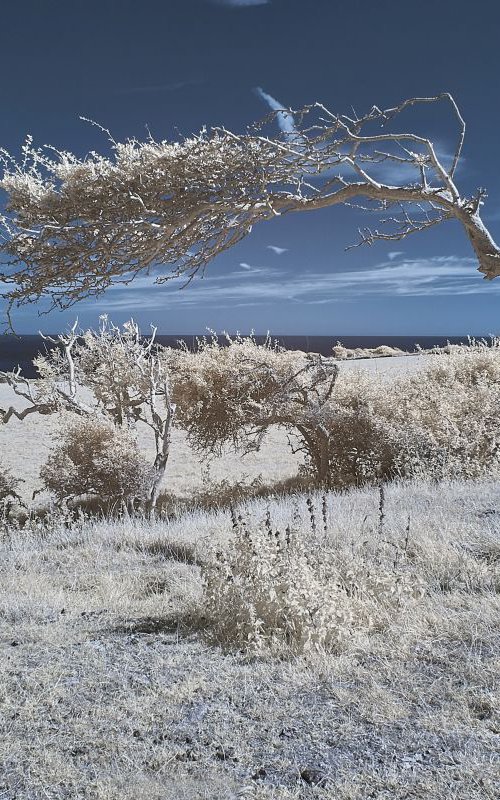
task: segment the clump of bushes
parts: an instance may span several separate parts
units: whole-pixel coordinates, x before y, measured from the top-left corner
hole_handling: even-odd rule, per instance
[[[77,421],[69,425],[42,472],[44,486],[61,498],[102,492],[106,501],[142,499],[142,510],[155,510],[169,455],[171,427],[174,422],[186,432],[192,448],[206,459],[221,455],[228,445],[243,453],[258,450],[269,429],[278,425],[286,431],[292,450],[304,454],[298,480],[309,486],[343,489],[401,477],[464,478],[498,474],[500,463],[500,340],[470,342],[468,346],[450,346],[427,356],[427,368],[390,382],[373,375],[340,367],[331,359],[286,351],[270,339],[258,346],[253,337],[238,336],[221,345],[216,337],[199,340],[197,353],[160,347],[153,339],[144,342],[133,320],[119,329],[103,318],[98,332],[86,331],[79,338],[75,325],[67,336],[58,338],[62,347],[35,361],[40,379],[35,387],[15,371],[6,377],[16,393],[32,404],[28,412],[50,413],[64,410]],[[129,434],[140,424],[153,432],[156,456],[148,469]],[[198,497],[199,505],[220,505],[248,491],[225,482],[208,495]],[[81,388],[91,393],[91,405],[79,396]],[[252,487],[251,493],[259,494],[259,487]]]
[[[136,499],[144,499],[150,480],[150,467],[140,452],[136,441],[126,429],[117,428],[112,422],[100,417],[74,417],[69,415],[58,434],[57,441],[41,471],[41,476],[44,486],[60,500],[68,501],[95,497],[108,506],[122,502],[130,506]]]
[[[477,477],[497,471],[499,466],[500,423],[497,411],[500,399],[500,342],[470,342],[468,346],[452,346],[429,357],[429,366],[414,374],[389,383],[378,377],[340,368],[330,361],[285,351],[270,341],[260,346],[250,337],[228,338],[227,346],[221,346],[216,339],[201,341],[197,353],[171,351],[169,358],[178,423],[187,431],[190,443],[205,457],[219,455],[227,444],[242,452],[257,450],[270,427],[278,425],[285,429],[294,450],[304,453],[302,476],[313,480],[317,487],[346,488],[401,477],[424,476],[435,478]]]
[[[373,483],[398,477],[425,477],[438,480],[492,476],[500,472],[500,417],[497,410],[500,406],[500,340],[472,341],[466,346],[452,346],[428,357],[427,366],[389,382],[369,375],[341,372],[332,399],[333,412],[329,421],[331,485],[337,488]]]
[[[429,366],[390,385],[377,401],[377,412],[385,419],[392,430],[395,468],[400,474],[436,478],[475,478],[485,475],[493,476],[498,473],[500,465],[500,418],[498,411],[500,404],[500,340],[494,339],[490,342],[472,340],[468,346],[450,346],[449,352],[429,357]]]

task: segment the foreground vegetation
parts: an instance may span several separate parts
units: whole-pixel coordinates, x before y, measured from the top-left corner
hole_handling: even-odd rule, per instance
[[[27,504],[24,476],[0,466],[0,654],[0,800],[128,800],[253,798],[257,800],[398,798],[473,800],[494,798],[500,771],[499,738],[500,458],[500,341],[478,342],[427,357],[423,370],[386,379],[341,368],[334,360],[283,351],[270,341],[260,347],[250,338],[237,337],[222,348],[216,338],[200,341],[198,353],[163,349],[143,340],[132,320],[120,330],[103,318],[99,331],[58,337],[60,348],[37,360],[39,381],[27,381],[16,371],[4,375],[15,404],[0,410],[3,428],[37,442],[39,431],[29,420],[49,417],[60,420],[38,479],[54,500],[43,511]],[[270,439],[261,477],[238,482],[228,464],[222,478],[176,494],[175,465],[187,460],[190,474],[196,458],[259,453]],[[282,471],[287,446],[289,471]]]
[[[95,800],[224,798],[287,799],[324,797],[345,800],[400,798],[474,800],[496,797],[499,768],[498,622],[500,607],[500,494],[496,482],[392,483],[382,496],[377,488],[333,493],[254,501],[230,511],[192,513],[170,522],[153,522],[138,518],[93,522],[10,531],[2,537],[0,564],[0,742],[0,797],[28,800],[86,797]],[[241,558],[256,536],[285,535],[288,526],[318,588],[344,598],[343,615],[330,620],[335,641],[310,641],[311,647],[298,647],[300,628],[274,624],[275,644],[259,653],[242,645],[235,593],[226,608],[222,591],[218,608],[210,594],[214,553],[225,552],[227,569],[240,575],[248,607],[257,602],[268,575],[269,553],[255,572],[253,590]],[[294,575],[294,564],[283,559],[279,570],[283,582]],[[345,612],[354,602],[360,614],[351,620]],[[260,626],[261,642],[270,633]]]

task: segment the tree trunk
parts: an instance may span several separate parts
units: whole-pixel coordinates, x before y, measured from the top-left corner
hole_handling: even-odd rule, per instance
[[[486,279],[491,280],[500,275],[500,250],[485,226],[478,214],[472,215],[464,214],[461,218],[472,246],[478,259],[479,265],[478,271],[484,274]]]
[[[316,480],[321,487],[330,488],[332,475],[331,477],[329,450],[329,438],[327,434],[317,430],[310,432],[302,426],[297,426],[305,445],[314,470],[314,476]]]
[[[169,453],[165,453],[167,454],[161,453],[156,456],[154,466],[154,474],[146,506],[147,513],[151,515],[155,510],[157,502],[159,496],[160,488],[166,469]]]
[[[175,406],[171,404],[168,395],[167,404],[167,416],[163,424],[163,430],[160,442],[162,446],[158,449],[153,468],[153,476],[148,499],[146,505],[146,510],[148,514],[153,514],[157,503],[160,487],[165,473],[170,451],[171,429],[173,418],[175,411]]]

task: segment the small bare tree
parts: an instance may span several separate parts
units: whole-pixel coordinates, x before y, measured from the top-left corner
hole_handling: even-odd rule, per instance
[[[1,219],[4,241],[1,247],[0,280],[6,284],[10,307],[48,296],[56,306],[66,307],[87,296],[99,294],[114,282],[130,282],[136,274],[159,264],[170,265],[170,272],[156,280],[160,283],[173,275],[193,275],[216,256],[247,236],[255,223],[291,212],[319,209],[340,204],[351,205],[364,198],[364,209],[378,212],[386,227],[361,230],[361,243],[402,238],[453,218],[463,226],[478,259],[478,268],[488,280],[500,275],[500,251],[479,215],[486,193],[482,188],[470,197],[462,195],[455,181],[465,135],[465,124],[453,96],[445,93],[433,97],[411,98],[394,107],[382,110],[376,106],[363,116],[335,114],[317,102],[298,112],[278,111],[242,136],[220,127],[176,143],[134,140],[116,143],[109,134],[113,152],[111,159],[92,152],[82,160],[68,152],[35,148],[30,137],[24,145],[20,164],[5,151],[0,152],[3,169],[0,186],[8,195],[8,207]],[[458,124],[456,147],[450,160],[441,157],[430,139],[411,131],[395,132],[391,126],[411,107],[441,103],[448,103]],[[295,129],[278,136],[266,135],[265,125],[281,114],[294,119]]]
[[[49,414],[63,410],[88,418],[99,412],[119,428],[133,429],[138,423],[146,424],[153,433],[156,453],[151,473],[147,504],[148,511],[154,509],[169,456],[171,428],[175,407],[171,404],[168,373],[165,359],[160,357],[155,339],[157,329],[153,327],[150,339],[143,339],[136,323],[132,319],[119,329],[105,315],[100,318],[99,331],[89,330],[79,333],[76,322],[68,333],[55,338],[43,337],[57,347],[34,361],[40,380],[32,381],[22,376],[19,369],[1,374],[16,394],[28,404],[20,411],[11,406],[6,410],[0,408],[0,418],[5,424],[14,416],[21,420],[31,413]]]

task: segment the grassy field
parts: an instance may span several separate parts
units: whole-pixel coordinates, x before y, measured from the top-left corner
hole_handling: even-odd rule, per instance
[[[283,529],[299,506],[306,546],[323,575],[354,566],[365,575],[393,575],[395,586],[402,576],[425,591],[405,604],[381,602],[367,592],[360,597],[373,622],[356,627],[337,653],[317,652],[302,657],[253,658],[240,651],[209,644],[210,620],[203,619],[203,591],[200,568],[213,542],[230,543],[233,533],[229,512],[188,514],[174,521],[150,523],[139,519],[82,523],[69,529],[56,524],[49,530],[4,533],[0,546],[0,800],[85,799],[97,800],[182,800],[236,798],[272,799],[397,800],[480,800],[497,798],[500,779],[499,631],[500,607],[500,487],[494,482],[429,484],[416,482],[388,486],[381,520],[377,490],[328,494],[324,524],[321,496],[314,496],[316,530],[312,531],[304,497],[252,502],[244,512],[250,526],[270,510],[273,526]]]

